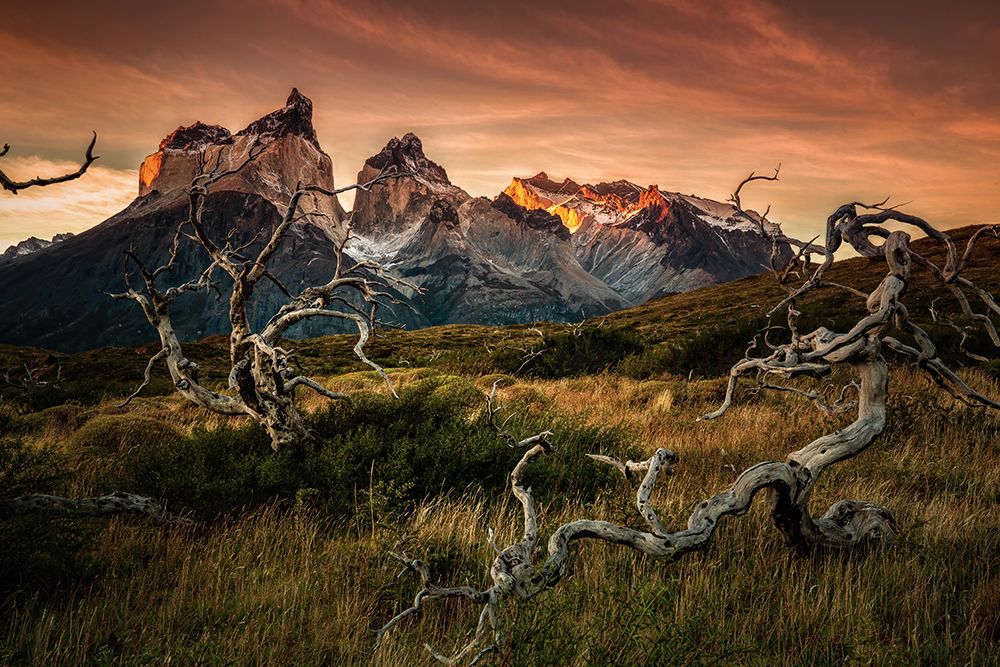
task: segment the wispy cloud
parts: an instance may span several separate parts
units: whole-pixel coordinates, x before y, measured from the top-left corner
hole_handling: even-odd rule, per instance
[[[93,165],[83,178],[56,186],[25,189],[15,196],[3,193],[4,198],[0,204],[0,251],[17,242],[32,236],[47,239],[60,232],[81,232],[101,222],[126,206],[135,197],[138,178],[137,170],[117,170]],[[2,168],[13,178],[20,179],[73,172],[80,165],[66,161],[53,161],[31,156],[6,160]]]
[[[861,0],[830,3],[725,2],[718,0],[553,1],[515,0],[486,6],[447,0],[317,0],[247,0],[236,13],[225,3],[209,0],[199,3],[196,22],[185,3],[117,6],[114,11],[66,2],[57,13],[26,5],[11,8],[9,28],[0,28],[0,47],[9,60],[10,94],[0,101],[0,126],[28,151],[50,159],[65,159],[91,128],[100,131],[104,167],[133,167],[172,127],[198,119],[238,127],[275,107],[293,84],[314,98],[320,140],[333,157],[338,182],[353,180],[363,160],[392,136],[416,130],[431,157],[444,165],[455,182],[475,194],[496,194],[512,175],[542,170],[587,180],[622,178],[723,198],[746,172],[784,163],[782,185],[748,196],[772,201],[776,215],[802,230],[813,229],[839,201],[889,193],[909,201],[943,225],[989,221],[1000,156],[1000,91],[993,72],[1000,53],[995,27],[997,8],[953,6],[947,16],[908,5],[906,13]],[[130,198],[135,182],[111,198]],[[85,18],[93,32],[78,30]]]

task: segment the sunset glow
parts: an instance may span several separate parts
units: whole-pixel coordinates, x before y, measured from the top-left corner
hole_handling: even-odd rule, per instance
[[[545,170],[584,183],[622,179],[723,200],[746,173],[782,165],[782,183],[760,186],[748,195],[748,205],[771,208],[793,233],[815,232],[838,203],[891,196],[942,227],[991,222],[1000,174],[1000,90],[994,69],[1000,58],[1000,33],[996,6],[949,3],[946,13],[902,3],[841,2],[821,9],[816,3],[744,2],[507,2],[484,6],[438,0],[429,3],[254,0],[237,6],[225,3],[20,3],[5,8],[0,46],[8,61],[4,101],[0,106],[0,140],[13,146],[3,165],[11,175],[29,176],[76,160],[92,129],[99,133],[100,169],[60,188],[4,198],[0,211],[0,247],[29,236],[87,229],[118,210],[137,194],[137,168],[169,131],[199,120],[235,129],[279,106],[293,85],[313,98],[320,143],[333,159],[337,183],[353,182],[364,160],[391,138],[412,130],[423,139],[428,155],[446,168],[453,182],[473,194],[493,197],[518,177]]]

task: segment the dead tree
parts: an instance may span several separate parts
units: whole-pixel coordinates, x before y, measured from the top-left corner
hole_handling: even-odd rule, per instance
[[[14,390],[14,396],[18,398],[26,398],[48,389],[62,391],[62,365],[59,360],[55,360],[55,368],[52,367],[51,358],[45,356],[33,359],[30,363],[26,361],[21,362],[20,366],[14,365],[7,368],[3,374],[3,384]],[[56,372],[52,378],[52,370]]]
[[[128,291],[110,296],[136,301],[159,336],[161,349],[149,359],[142,385],[126,400],[126,404],[148,384],[156,361],[164,360],[176,390],[193,403],[216,413],[247,416],[265,427],[275,450],[288,445],[300,444],[312,437],[294,403],[296,387],[305,387],[334,400],[346,396],[330,390],[314,380],[295,371],[293,354],[281,346],[284,334],[295,324],[311,318],[328,318],[353,323],[359,334],[353,349],[358,359],[378,372],[389,383],[385,371],[365,355],[364,348],[375,327],[378,308],[382,303],[400,303],[386,291],[390,285],[417,289],[400,280],[387,276],[378,263],[368,260],[346,264],[343,250],[350,236],[349,228],[342,242],[334,248],[337,260],[334,274],[327,283],[308,287],[293,296],[267,267],[291,227],[306,218],[324,216],[320,211],[300,211],[304,199],[319,196],[331,197],[353,189],[367,190],[389,179],[404,176],[404,172],[384,171],[368,182],[331,190],[315,185],[298,184],[287,205],[286,211],[259,251],[251,256],[245,255],[258,239],[238,245],[231,234],[221,243],[211,238],[201,218],[210,187],[222,178],[237,173],[259,155],[263,146],[253,146],[240,164],[224,170],[221,151],[214,165],[204,165],[188,189],[189,215],[176,230],[167,263],[151,269],[133,252],[127,252],[125,280]],[[201,383],[198,365],[186,357],[171,320],[171,306],[183,294],[200,290],[218,290],[213,277],[220,271],[228,275],[233,286],[229,297],[230,353],[229,393],[219,392]],[[205,252],[210,263],[199,277],[165,289],[157,281],[173,270],[184,238],[192,241]],[[253,330],[248,312],[248,303],[262,280],[275,284],[290,299],[257,331]],[[142,280],[142,288],[133,288],[130,266],[136,266]]]
[[[522,484],[522,473],[533,458],[548,451],[548,440],[529,448],[511,473],[511,491],[523,508],[522,540],[497,552],[489,573],[494,584],[484,590],[434,585],[424,562],[397,555],[419,577],[423,586],[409,606],[375,632],[377,641],[400,621],[418,612],[426,601],[441,598],[465,598],[483,607],[471,641],[449,657],[429,649],[438,660],[450,664],[471,657],[473,663],[502,644],[504,635],[497,619],[498,606],[509,596],[525,600],[557,585],[564,576],[572,542],[591,539],[623,545],[651,556],[672,559],[706,547],[722,517],[746,513],[757,494],[763,491],[774,524],[791,547],[803,552],[892,542],[899,529],[890,509],[863,500],[841,499],[816,519],[808,504],[812,492],[825,469],[862,453],[885,430],[889,371],[883,352],[886,348],[909,358],[953,398],[969,406],[1000,408],[998,403],[974,390],[945,364],[929,334],[910,319],[904,300],[914,265],[929,272],[956,301],[964,316],[983,327],[995,344],[1000,344],[991,316],[1000,314],[1000,307],[991,295],[962,274],[979,239],[998,230],[987,226],[977,231],[960,251],[951,237],[918,217],[901,212],[883,202],[869,206],[856,201],[840,207],[827,219],[825,243],[805,242],[786,236],[764,216],[750,215],[740,207],[740,188],[754,180],[777,180],[777,169],[773,177],[750,176],[739,185],[732,199],[739,213],[756,222],[775,248],[784,243],[795,249],[792,259],[779,267],[774,251],[770,269],[788,294],[768,315],[785,314],[787,326],[767,325],[749,347],[743,359],[731,368],[722,406],[699,419],[719,419],[732,404],[740,379],[755,374],[759,389],[780,390],[812,400],[827,414],[857,413],[852,424],[820,437],[780,461],[763,462],[744,470],[730,488],[698,504],[682,530],[670,532],[649,502],[657,477],[669,473],[678,456],[660,448],[646,461],[622,463],[610,457],[592,456],[595,460],[615,466],[629,479],[641,474],[635,505],[647,528],[641,531],[601,520],[581,519],[558,526],[548,539],[546,556],[537,562],[533,556],[539,537],[537,513],[531,491]],[[820,289],[840,289],[863,297],[868,313],[842,334],[822,327],[805,333],[798,331],[796,301]],[[886,276],[869,294],[825,279],[836,252],[846,242],[865,258],[886,263]],[[829,401],[823,392],[772,382],[775,378],[825,378],[837,367],[849,369],[856,377]],[[943,265],[912,249],[908,233],[885,229],[887,222],[927,234],[944,252]],[[773,332],[780,328],[787,334],[784,343],[772,342]],[[814,267],[810,258],[817,253],[823,260]],[[494,424],[491,394],[489,423]]]
[[[128,493],[116,492],[101,497],[83,498],[68,498],[44,494],[28,494],[0,501],[0,519],[43,514],[70,516],[96,516],[126,514],[145,516],[157,522],[175,520],[158,502],[150,498]],[[46,387],[61,389],[62,369],[58,361],[55,380],[39,379],[46,369],[36,364],[23,363],[24,375],[18,374],[12,367],[6,370],[3,379],[6,384],[28,395]],[[44,178],[36,177],[27,181],[14,181],[0,169],[0,186],[15,195],[21,190],[31,187],[43,187],[73,180],[82,176],[99,156],[92,155],[97,136],[95,131],[86,151],[84,160],[77,171],[60,176]],[[0,156],[5,156],[11,147],[4,143]]]
[[[84,159],[77,171],[60,176],[44,178],[38,177],[25,181],[14,181],[9,177],[0,169],[0,186],[15,195],[21,190],[37,186],[46,186],[73,180],[82,176],[99,156],[93,156],[93,150],[96,144],[97,135],[94,131],[93,137],[86,150]],[[5,144],[0,151],[0,157],[6,156],[10,149],[9,144]]]

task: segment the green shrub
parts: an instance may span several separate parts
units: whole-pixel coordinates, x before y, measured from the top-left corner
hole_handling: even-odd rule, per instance
[[[356,511],[386,515],[407,510],[416,500],[439,493],[459,493],[471,488],[494,494],[506,493],[509,473],[523,452],[510,447],[487,426],[483,393],[470,381],[450,375],[412,381],[400,389],[398,399],[382,394],[361,392],[308,418],[320,442],[298,451],[271,452],[264,429],[254,425],[195,431],[191,436],[180,437],[168,427],[120,419],[104,421],[74,438],[77,448],[87,443],[95,461],[106,468],[92,473],[100,492],[122,490],[155,496],[176,510],[191,510],[200,519],[279,497],[292,501],[302,489],[310,489],[310,501],[344,517]],[[555,431],[553,455],[534,462],[528,476],[541,499],[556,499],[567,491],[591,496],[613,478],[613,471],[584,457],[585,452],[622,452],[625,438],[620,430],[593,427],[513,402],[505,408],[506,428],[519,438],[547,429]],[[97,443],[124,443],[114,458],[103,455]]]
[[[539,338],[538,348],[543,350],[541,354],[525,363],[525,352],[518,348],[500,348],[492,357],[498,372],[517,373],[534,377],[552,379],[598,373],[613,367],[626,357],[641,352],[644,344],[642,338],[631,330],[605,326],[590,326],[569,329],[546,335],[543,344]]]
[[[130,414],[107,414],[93,417],[71,436],[67,442],[67,451],[79,453],[83,452],[124,453],[132,449],[146,447],[151,445],[169,447],[182,437],[173,427],[163,421],[148,417]]]
[[[39,433],[47,430],[64,434],[74,432],[87,420],[86,410],[75,402],[69,402],[26,414],[21,417],[20,421],[23,433]]]
[[[29,493],[50,493],[65,476],[61,468],[56,451],[52,447],[36,448],[14,439],[0,439],[0,501],[6,500]]]
[[[703,329],[694,335],[648,347],[639,352],[624,358],[615,368],[616,373],[639,380],[668,375],[711,377],[725,374],[743,356],[748,344],[764,325],[762,321],[750,319],[739,322]]]
[[[227,424],[213,430],[197,429],[189,436],[175,438],[169,435],[159,441],[149,439],[128,450],[113,481],[116,488],[159,498],[171,508],[193,510],[197,517],[205,518],[257,502],[272,495],[275,488],[290,496],[299,488],[296,480],[289,480],[270,472],[278,463],[272,457],[269,438],[263,428],[256,425],[235,426]]]
[[[87,539],[86,523],[75,522],[65,518],[50,515],[11,517],[0,514],[0,594],[8,594],[23,589],[38,591],[55,589],[63,580],[77,577],[80,570],[85,567],[85,560],[81,558]],[[57,451],[53,448],[37,448],[14,439],[0,439],[0,503],[25,494],[56,492],[65,475]]]

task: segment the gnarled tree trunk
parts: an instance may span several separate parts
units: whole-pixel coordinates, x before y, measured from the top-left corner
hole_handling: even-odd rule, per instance
[[[572,542],[590,539],[619,544],[654,557],[675,558],[706,547],[723,516],[745,514],[759,492],[765,491],[774,522],[789,544],[800,551],[892,542],[899,529],[889,509],[862,500],[839,500],[817,519],[811,515],[809,501],[813,490],[827,467],[859,455],[885,430],[888,393],[888,367],[882,353],[884,347],[910,357],[953,397],[970,405],[1000,408],[996,402],[975,391],[943,363],[929,335],[910,319],[904,300],[913,262],[928,269],[957,299],[964,315],[982,324],[999,344],[990,315],[1000,315],[1000,307],[991,295],[960,275],[980,237],[996,229],[979,230],[969,241],[961,258],[952,239],[921,219],[884,207],[886,202],[868,206],[856,202],[840,207],[827,221],[826,245],[800,242],[764,225],[765,216],[748,216],[773,243],[772,272],[788,295],[768,316],[786,309],[789,341],[778,346],[769,340],[770,322],[752,342],[743,359],[731,368],[723,405],[700,419],[720,418],[731,405],[741,377],[756,373],[760,388],[785,391],[810,399],[827,415],[857,410],[856,420],[844,428],[822,436],[790,454],[785,462],[767,461],[744,470],[730,488],[696,505],[684,529],[669,532],[649,503],[655,480],[678,459],[673,452],[659,448],[647,461],[622,463],[607,456],[591,456],[596,460],[613,465],[629,478],[634,473],[645,473],[636,495],[636,507],[649,529],[639,530],[601,520],[581,519],[558,526],[548,540],[545,559],[533,563],[539,526],[531,491],[521,484],[521,474],[532,458],[548,450],[548,438],[526,451],[511,473],[511,492],[523,507],[523,538],[499,552],[489,569],[493,585],[483,591],[468,587],[444,587],[431,583],[429,571],[422,562],[396,555],[421,577],[423,587],[409,606],[376,631],[377,641],[396,624],[420,610],[425,600],[450,597],[464,598],[483,606],[474,637],[453,656],[431,654],[448,664],[473,656],[473,663],[503,643],[503,633],[497,619],[498,606],[507,596],[528,599],[557,585],[565,573]],[[798,331],[796,301],[820,288],[842,289],[864,298],[868,314],[843,334],[822,327],[804,335]],[[845,240],[866,257],[885,260],[888,273],[871,294],[823,280],[836,252]],[[824,377],[836,366],[848,366],[858,379],[842,389],[839,398],[830,404],[819,391],[772,383],[771,378]],[[919,229],[940,243],[947,256],[943,268],[912,250],[906,232],[886,230],[883,225],[890,221]],[[787,265],[777,266],[777,244],[786,242],[799,250]],[[739,194],[743,185],[756,180],[777,180],[777,169],[772,177],[749,175],[731,198],[742,213]],[[965,290],[970,291],[988,310],[982,314],[974,311]],[[913,337],[916,348],[889,335],[893,329]],[[812,253],[821,253],[825,260],[810,273]],[[501,432],[510,444],[533,445],[531,437],[520,442]],[[789,284],[793,276],[808,276],[798,288]],[[845,401],[850,388],[857,389],[857,402]],[[491,427],[494,411],[491,394],[488,405]],[[767,356],[752,356],[752,352],[765,347]],[[870,242],[872,236],[883,238],[881,246]]]

